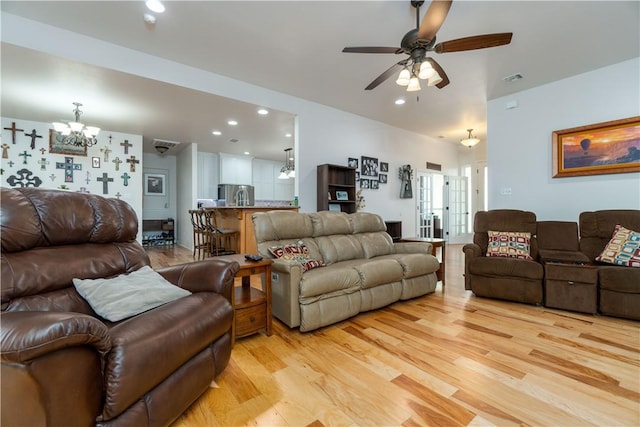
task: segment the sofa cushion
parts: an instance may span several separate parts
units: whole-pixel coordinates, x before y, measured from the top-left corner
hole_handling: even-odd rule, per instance
[[[357,271],[352,267],[355,262],[349,261],[343,264],[333,265],[327,268],[311,270],[305,273],[300,283],[300,299],[314,297],[340,291],[350,291],[360,286],[360,277]]]
[[[533,261],[514,258],[482,257],[472,259],[469,265],[469,272],[473,275],[489,277],[522,278],[536,280],[541,280],[543,276],[543,265]]]
[[[73,284],[78,292],[91,306],[98,315],[110,321],[114,322],[130,317],[191,294],[188,290],[183,289],[169,282],[148,266],[145,266],[129,274],[123,274],[107,279],[73,279]]]
[[[632,268],[626,268],[618,266],[608,265],[598,265],[598,281],[600,289],[603,290],[634,294],[640,294],[640,269]]]
[[[365,258],[371,258],[391,254],[395,252],[393,241],[390,235],[383,231],[378,232],[367,232],[355,235],[359,241],[363,249]]]
[[[411,253],[407,254],[397,254],[392,256],[399,262],[403,269],[403,275],[405,279],[407,279],[430,274],[436,272],[440,267],[439,260],[430,254],[424,253]]]
[[[358,259],[365,259],[364,251],[360,242],[356,236],[352,235],[333,235],[331,236],[319,236],[314,239],[319,249],[325,264],[329,265],[337,262]]]
[[[295,243],[277,246],[272,246],[267,249],[277,258],[282,259],[293,260],[301,264],[304,272],[314,268],[320,267],[325,265],[322,259],[315,258],[311,256],[308,248],[302,240]]]
[[[486,256],[491,257],[506,257],[531,260],[530,249],[531,232],[514,232],[496,231],[488,230],[488,243]]]
[[[369,288],[401,281],[403,277],[403,269],[399,262],[394,259],[376,259],[354,266],[360,277],[361,288]]]
[[[343,212],[322,211],[308,214],[311,220],[313,228],[313,237],[346,234],[352,234],[352,224],[349,215]]]
[[[613,235],[611,239],[607,244],[601,254],[594,259],[597,261],[617,265],[631,267],[640,267],[640,232],[630,230],[618,224],[615,227]]]
[[[350,215],[350,220],[351,218],[353,232],[354,234],[375,232],[384,231],[386,232],[386,226],[381,216],[372,213],[364,212],[358,212]]]

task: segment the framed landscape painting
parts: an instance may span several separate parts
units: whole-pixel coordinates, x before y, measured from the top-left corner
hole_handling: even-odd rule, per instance
[[[555,131],[552,134],[553,178],[635,172],[640,172],[640,116],[606,122],[585,126]]]

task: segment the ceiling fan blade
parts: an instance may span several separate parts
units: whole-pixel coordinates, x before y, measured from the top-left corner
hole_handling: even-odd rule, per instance
[[[437,88],[441,89],[448,85],[450,82],[448,77],[441,66],[432,58],[428,57],[427,56],[426,60],[429,61],[432,66],[440,76],[442,79],[442,81],[435,85]]]
[[[513,33],[496,33],[494,34],[490,34],[474,36],[447,41],[438,44],[434,47],[434,51],[438,53],[456,52],[488,48],[509,44],[511,41]]]
[[[348,53],[397,53],[401,52],[401,49],[396,47],[345,47],[341,52]]]
[[[393,65],[374,80],[364,89],[367,90],[372,90],[386,80],[395,73],[399,71],[399,69],[405,66],[408,60],[403,60]]]
[[[418,39],[429,40],[433,40],[444,21],[448,13],[451,6],[452,0],[433,0],[430,4],[419,28],[418,35]]]

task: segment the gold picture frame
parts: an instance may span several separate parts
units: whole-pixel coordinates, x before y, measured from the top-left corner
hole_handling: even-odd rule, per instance
[[[640,116],[555,131],[552,134],[552,156],[553,178],[636,172],[640,172]]]
[[[80,146],[68,145],[63,143],[57,139],[57,132],[53,129],[49,129],[49,140],[50,144],[49,149],[49,153],[54,154],[74,155],[79,156],[87,156],[87,146]]]

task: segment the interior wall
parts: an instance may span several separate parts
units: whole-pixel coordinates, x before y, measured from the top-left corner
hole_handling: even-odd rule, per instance
[[[56,146],[50,139],[50,123],[32,121],[24,119],[1,117],[2,131],[1,185],[5,187],[34,187],[65,190],[90,193],[112,198],[118,198],[130,204],[137,214],[139,224],[138,239],[141,242],[143,172],[142,161],[142,136],[102,130],[97,137],[98,144],[87,148],[86,153],[71,146]],[[12,123],[22,131],[16,131],[14,145],[11,131],[5,128],[12,128]],[[31,148],[32,138],[26,134],[34,134],[40,137],[35,137],[33,148]],[[107,182],[105,186],[101,180],[106,176]],[[140,163],[127,163],[129,159]],[[128,147],[122,146],[127,141]],[[65,167],[69,169],[67,173]]]
[[[197,184],[198,162],[197,160],[198,148],[197,144],[189,144],[181,151],[176,155],[176,185],[179,190],[177,193],[177,223],[181,225],[178,229],[176,236],[178,244],[189,249],[193,249],[193,229],[191,223],[191,219],[188,211],[196,206],[197,192]]]
[[[559,130],[640,115],[640,57],[488,102],[488,135],[489,209],[509,208],[535,211],[539,220],[557,220],[578,221],[579,213],[583,211],[606,209],[640,209],[640,173],[631,173],[558,178],[552,178],[552,131]],[[506,109],[506,102],[518,101],[518,108]]]
[[[399,182],[396,169],[403,164],[410,164],[415,168],[424,168],[427,161],[443,164],[443,172],[457,174],[457,148],[455,144],[448,144],[322,105],[164,59],[9,14],[3,14],[3,36],[6,42],[87,63],[132,74],[292,113],[297,115],[297,124],[295,145],[296,159],[296,173],[295,194],[299,196],[300,211],[316,211],[316,165],[326,163],[346,164],[348,157],[370,156],[388,162],[390,167],[388,183],[377,190],[365,190],[366,210],[378,213],[388,220],[402,220],[405,234],[412,233],[415,228],[415,200],[399,198]],[[181,210],[180,198],[177,212],[184,214],[186,208]],[[177,166],[182,175],[180,158]]]
[[[164,219],[171,218],[176,219],[177,209],[177,198],[176,194],[177,188],[176,181],[176,156],[170,155],[163,156],[153,153],[143,153],[143,157],[144,173],[157,173],[166,174],[167,182],[166,197],[160,199],[162,205],[158,207],[158,196],[143,196],[143,219]],[[174,233],[177,233],[177,229],[183,225],[174,220]]]

